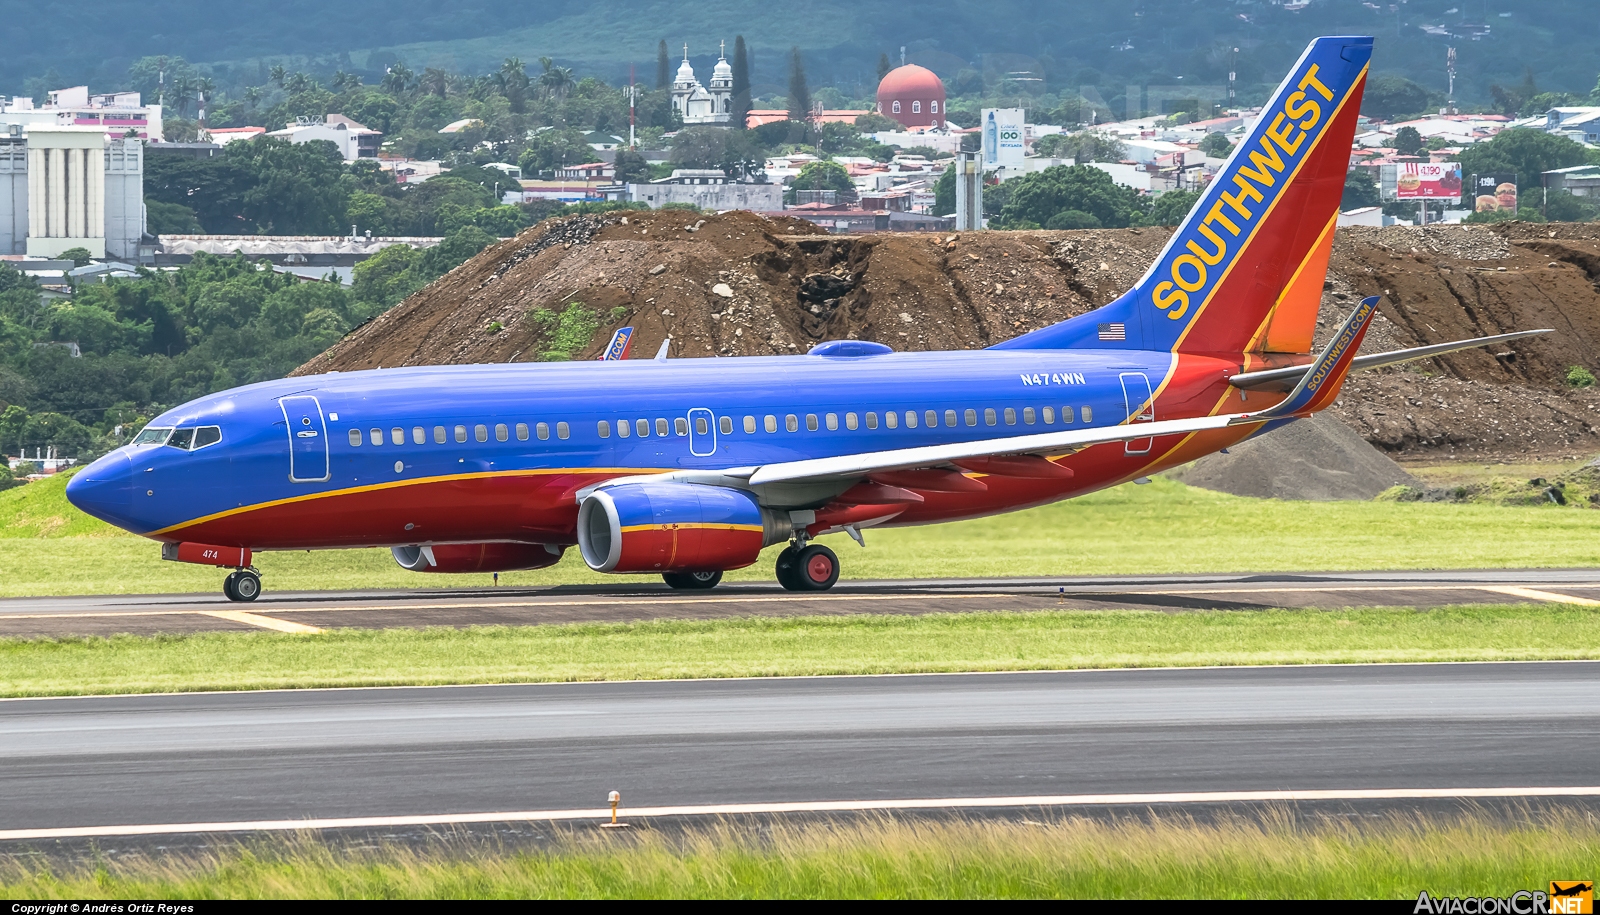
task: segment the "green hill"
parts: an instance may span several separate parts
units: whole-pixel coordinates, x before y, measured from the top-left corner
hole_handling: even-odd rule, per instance
[[[95,536],[112,537],[131,536],[79,511],[67,501],[64,493],[70,472],[36,482],[0,491],[0,538],[23,539],[40,539],[76,536]]]

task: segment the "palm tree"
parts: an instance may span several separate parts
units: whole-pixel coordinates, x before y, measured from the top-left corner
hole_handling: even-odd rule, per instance
[[[284,65],[278,64],[272,67],[270,71],[270,78],[273,83],[277,85],[280,89],[283,88],[286,76],[286,71]]]
[[[382,84],[384,89],[394,95],[402,94],[410,88],[414,79],[414,73],[407,68],[403,60],[397,60],[392,66],[387,69]]]
[[[448,85],[448,74],[442,69],[430,67],[424,70],[419,82],[419,86],[424,92],[441,97],[446,97]]]
[[[497,86],[507,99],[512,113],[523,113],[526,109],[526,95],[530,82],[526,72],[524,63],[518,57],[507,57],[494,77]]]
[[[548,57],[540,57],[539,62],[544,69],[538,80],[538,84],[547,99],[557,100],[563,98],[572,90],[575,85],[570,68],[558,67],[554,65],[554,61]]]
[[[336,71],[332,78],[332,87],[337,92],[342,92],[356,88],[360,86],[360,78],[354,74],[341,70]]]
[[[308,76],[304,73],[298,71],[289,77],[285,84],[285,88],[292,93],[296,93],[303,92],[315,87],[315,82]]]
[[[254,112],[257,108],[262,96],[262,91],[260,87],[251,86],[247,88],[243,94],[246,101],[251,112]]]

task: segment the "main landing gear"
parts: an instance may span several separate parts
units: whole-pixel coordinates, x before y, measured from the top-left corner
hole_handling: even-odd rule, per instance
[[[779,582],[785,589],[793,591],[826,591],[837,582],[839,575],[839,559],[832,550],[821,544],[807,544],[803,541],[796,541],[780,554],[776,563],[776,575]]]
[[[230,573],[226,578],[223,585],[224,594],[230,601],[243,602],[254,601],[260,594],[262,589],[260,575],[252,568],[243,568]]]
[[[700,572],[671,572],[662,574],[663,581],[671,588],[683,590],[702,590],[714,588],[721,580],[723,576],[723,571],[702,571]]]

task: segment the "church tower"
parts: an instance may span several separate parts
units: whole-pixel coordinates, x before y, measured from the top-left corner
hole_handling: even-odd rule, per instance
[[[712,123],[726,125],[731,123],[731,106],[733,78],[731,66],[726,59],[726,41],[720,43],[719,60],[715,66],[709,85],[709,92],[713,105],[712,109],[713,113]]]
[[[697,90],[702,90],[689,59],[687,46],[685,43],[683,61],[678,69],[671,89],[672,103],[675,112],[687,122],[690,114],[688,103]]]

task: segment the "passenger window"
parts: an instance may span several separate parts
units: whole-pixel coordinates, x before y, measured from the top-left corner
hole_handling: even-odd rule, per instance
[[[597,423],[597,430],[598,434],[601,439],[608,439],[611,434],[611,427],[608,421],[602,420]]]
[[[1081,415],[1084,423],[1092,423],[1093,419],[1092,406],[1086,405],[1081,408]]]
[[[857,429],[859,424],[857,415],[853,412],[848,412],[845,417],[846,429],[853,431]]]
[[[996,425],[997,421],[997,416],[996,411],[992,408],[985,408],[984,413],[984,420],[986,425],[991,426]]]
[[[435,426],[433,429],[433,439],[435,443],[442,444],[446,443],[446,429],[442,426]]]
[[[829,412],[825,416],[825,426],[830,431],[836,431],[839,427],[839,419],[837,414]]]
[[[884,415],[885,426],[889,429],[896,429],[898,426],[898,414],[893,411],[886,411]]]
[[[362,435],[360,429],[349,429],[348,434],[349,443],[353,447],[359,447],[362,443]]]
[[[369,431],[369,437],[372,445],[379,446],[383,443],[383,434],[381,429],[374,428]]]
[[[1023,408],[1023,423],[1031,425],[1036,423],[1036,412],[1032,406]]]
[[[477,442],[486,442],[488,439],[488,427],[484,424],[475,424],[474,429],[474,437]]]
[[[540,441],[548,440],[550,433],[548,424],[544,422],[540,422],[536,424],[535,430],[537,437]]]
[[[1047,406],[1042,408],[1042,415],[1044,424],[1054,424],[1055,420],[1055,416],[1053,407]]]
[[[568,423],[564,421],[557,422],[557,435],[560,440],[567,440],[570,436],[570,427]]]
[[[506,442],[509,438],[509,431],[506,424],[501,423],[495,425],[495,437],[498,442]]]
[[[944,410],[944,423],[946,427],[954,428],[957,424],[957,414],[955,410],[951,409]]]
[[[454,428],[454,440],[458,443],[463,443],[467,441],[467,429],[465,425],[456,425]]]
[[[1064,406],[1061,412],[1062,422],[1066,424],[1070,424],[1074,422],[1074,412],[1072,406]]]
[[[666,437],[669,433],[669,424],[666,418],[657,418],[655,422],[657,436]]]
[[[220,441],[222,437],[219,426],[205,426],[196,429],[194,443],[191,450],[198,450]]]
[[[698,435],[708,435],[710,428],[709,421],[703,416],[697,416],[695,420],[695,433]]]
[[[1015,425],[1017,421],[1016,409],[1008,407],[1004,411],[1005,424],[1010,425]]]
[[[626,438],[630,437],[632,429],[632,424],[626,420],[618,420],[616,424],[617,426],[617,433],[620,438]]]
[[[733,430],[733,422],[731,417],[724,415],[719,418],[719,427],[722,434],[727,435],[732,434]]]
[[[775,415],[768,414],[764,418],[763,426],[766,432],[774,434],[777,430],[777,420]]]
[[[918,427],[918,417],[916,411],[905,411],[905,424],[908,429],[914,429]]]
[[[674,419],[674,427],[676,435],[680,436],[684,436],[688,434],[688,423],[686,418],[682,417],[678,417]],[[708,429],[704,418],[698,418],[698,422],[701,428],[701,434],[708,434]]]
[[[412,435],[413,443],[420,445],[426,443],[426,430],[420,426],[412,428]]]
[[[935,428],[938,424],[938,415],[936,411],[927,409],[924,413],[924,423],[929,428]]]
[[[977,425],[977,414],[975,409],[968,408],[964,410],[965,426],[972,427]]]
[[[649,436],[650,432],[650,425],[648,419],[640,418],[635,421],[635,427],[638,437],[645,438]]]
[[[405,433],[403,428],[397,427],[391,429],[390,435],[392,444],[397,445],[403,445],[405,442]]]
[[[756,417],[749,415],[745,415],[743,422],[744,433],[751,434],[756,433]]]
[[[819,427],[819,422],[818,417],[814,414],[807,414],[806,419],[806,426],[808,431],[818,431]]]
[[[799,426],[798,417],[794,414],[787,414],[785,420],[785,427],[788,432],[798,432]]]
[[[878,418],[876,412],[867,412],[865,415],[865,425],[868,430],[874,430],[878,428]]]
[[[529,438],[529,426],[525,423],[518,423],[516,426],[516,436],[519,441],[527,441]],[[546,428],[546,437],[548,433]]]

